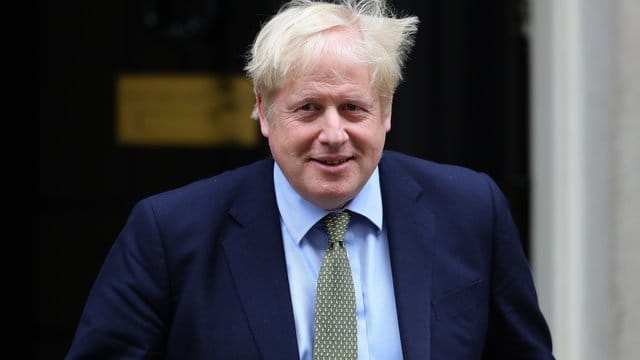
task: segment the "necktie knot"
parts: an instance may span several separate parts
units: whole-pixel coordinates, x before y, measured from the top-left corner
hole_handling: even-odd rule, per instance
[[[346,233],[350,218],[350,214],[347,210],[343,212],[333,213],[328,214],[323,220],[328,236],[330,245],[337,243],[343,242]]]

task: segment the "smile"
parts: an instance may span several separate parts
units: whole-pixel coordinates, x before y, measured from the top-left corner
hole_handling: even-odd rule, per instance
[[[319,161],[321,162],[328,165],[336,165],[341,164],[349,160],[350,159],[343,159],[341,160],[324,160]]]
[[[324,169],[334,168],[332,169],[337,169],[341,168],[355,158],[351,157],[324,157],[320,156],[320,157],[310,159],[314,162],[322,166],[327,167]]]

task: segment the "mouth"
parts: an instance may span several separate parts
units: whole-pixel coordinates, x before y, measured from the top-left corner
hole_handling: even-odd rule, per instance
[[[338,160],[316,160],[324,164],[329,165],[338,165],[346,162],[350,159],[342,159]]]
[[[331,158],[313,158],[312,160],[317,163],[327,166],[338,166],[346,163],[353,159],[353,157],[341,157],[337,158],[333,157]]]

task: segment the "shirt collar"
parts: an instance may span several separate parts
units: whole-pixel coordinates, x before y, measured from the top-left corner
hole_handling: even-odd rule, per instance
[[[303,238],[312,227],[329,212],[307,201],[297,193],[286,178],[279,166],[274,161],[274,182],[276,199],[282,220],[290,236],[299,244]],[[352,201],[349,202],[345,208],[364,217],[376,226],[379,232],[382,228],[383,219],[382,202],[378,169],[377,166],[374,171],[361,190]]]

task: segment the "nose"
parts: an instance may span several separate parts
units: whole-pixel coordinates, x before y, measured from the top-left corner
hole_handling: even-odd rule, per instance
[[[319,119],[321,124],[321,130],[318,139],[323,144],[333,146],[343,145],[348,139],[348,134],[345,128],[346,121],[335,108],[327,108],[323,114],[321,119]]]

